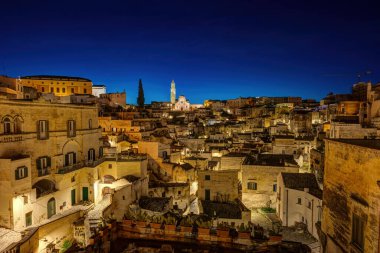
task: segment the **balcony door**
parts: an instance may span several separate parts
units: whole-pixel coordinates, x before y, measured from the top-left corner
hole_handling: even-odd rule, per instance
[[[65,166],[69,166],[75,164],[76,164],[76,153],[72,152],[68,153],[65,156]]]

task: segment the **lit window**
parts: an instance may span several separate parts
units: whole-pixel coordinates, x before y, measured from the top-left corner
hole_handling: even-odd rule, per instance
[[[15,172],[15,179],[17,180],[25,178],[28,176],[28,168],[24,166],[20,167],[18,167]]]
[[[72,152],[65,154],[65,166],[72,166],[70,165],[76,164],[76,153]]]
[[[94,161],[95,159],[95,150],[93,149],[89,149],[88,154],[88,161]]]
[[[76,130],[75,121],[73,120],[69,120],[68,123],[67,133],[68,137],[75,137],[76,135]]]
[[[51,165],[51,158],[47,156],[43,156],[45,157],[39,157],[36,162],[38,174],[38,176],[44,176],[50,174],[49,169]]]
[[[49,135],[48,137],[48,121],[46,120],[40,120],[38,123],[38,125],[37,138],[41,140],[48,139]]]

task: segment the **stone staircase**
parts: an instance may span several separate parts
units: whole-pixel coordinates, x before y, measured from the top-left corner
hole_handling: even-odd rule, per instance
[[[104,212],[106,208],[110,206],[112,202],[112,195],[107,193],[99,203],[95,205],[93,209],[89,211],[86,217],[84,222],[85,230],[86,245],[90,244],[89,243],[89,239],[94,235],[94,231],[100,226],[98,225],[103,223],[103,212]]]

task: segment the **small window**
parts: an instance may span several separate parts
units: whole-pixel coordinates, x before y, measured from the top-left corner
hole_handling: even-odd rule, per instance
[[[74,175],[71,179],[71,182],[75,182],[76,180],[75,181],[75,177]]]
[[[65,93],[66,92],[65,88],[62,88],[62,92]]]
[[[308,201],[308,207],[310,210],[312,206],[311,205],[311,201]]]
[[[25,226],[28,227],[32,225],[32,212],[29,212],[25,214]]]
[[[181,191],[178,191],[178,195],[181,195]]]
[[[68,121],[67,136],[70,137],[75,137],[76,135],[76,125],[74,120],[70,120]]]
[[[37,166],[38,176],[44,176],[49,174],[50,173],[49,169],[51,165],[51,158],[47,156],[43,156],[45,157],[39,157],[36,161]]]
[[[48,121],[46,120],[42,120],[38,121],[38,131],[37,135],[38,134],[37,138],[41,140],[48,139],[49,135],[48,137]]]
[[[89,149],[88,154],[88,161],[94,161],[95,159],[95,150],[93,149]]]
[[[301,198],[297,198],[297,204],[301,205],[302,203],[302,202]]]
[[[92,129],[92,119],[89,119],[88,123],[89,127],[89,129]]]
[[[71,88],[71,93],[75,93],[74,90],[74,88]]]
[[[5,118],[3,122],[4,128],[4,134],[10,134],[11,132],[12,127],[11,126],[11,122],[9,118]]]
[[[103,147],[100,147],[99,150],[99,156],[100,158],[103,157]]]
[[[41,88],[42,92],[46,92],[45,91],[44,87]]]
[[[57,94],[58,93],[60,92],[60,88],[58,86],[56,89]]]
[[[205,175],[205,180],[211,180],[211,176],[209,175]]]
[[[253,190],[257,190],[257,183],[255,182],[248,182],[247,187],[248,189]]]
[[[112,164],[108,164],[108,168],[111,169],[112,169]]]
[[[24,195],[22,196],[24,201],[24,205],[28,204],[28,196]]]
[[[277,192],[277,184],[273,184],[273,192]]]
[[[52,86],[50,90],[51,92],[52,94],[54,92],[54,88]]]
[[[365,222],[364,218],[361,217],[355,214],[353,214],[352,221],[352,243],[361,250],[365,249],[364,248],[364,238]]]
[[[87,89],[85,87],[84,91],[85,95],[87,93]]]
[[[28,176],[28,168],[25,166],[21,166],[23,167],[18,167],[15,172],[15,179],[17,180],[25,178]]]
[[[76,153],[72,152],[65,154],[65,166],[70,166],[76,164]]]

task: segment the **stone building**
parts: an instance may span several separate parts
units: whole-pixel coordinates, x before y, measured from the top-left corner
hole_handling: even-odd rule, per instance
[[[299,167],[293,157],[293,155],[271,154],[260,154],[256,156],[250,156],[245,159],[242,165],[242,193],[253,203],[252,208],[259,208],[268,206],[275,208],[277,193],[277,176],[282,172],[299,173]]]
[[[35,88],[38,92],[45,93],[53,93],[57,96],[67,96],[73,94],[92,94],[92,81],[86,78],[76,77],[63,76],[43,75],[36,75],[34,76],[24,76],[19,78],[19,82],[22,86],[26,86]]]
[[[285,172],[279,174],[277,181],[278,188],[276,212],[281,221],[283,226],[293,226],[298,224],[296,223],[302,223],[306,225],[308,232],[318,239],[316,224],[321,221],[322,209],[322,192],[319,188],[318,184],[314,175],[310,173],[283,173]]]
[[[380,252],[380,245],[379,241],[380,229],[380,160],[380,142],[377,140],[328,139],[325,143],[325,162],[323,200],[323,216],[321,228],[322,232],[320,239],[324,248],[324,252],[334,252],[338,253],[349,252]]]
[[[82,211],[90,208],[83,203],[94,202],[96,197],[99,165],[104,161],[101,136],[101,131],[98,127],[97,107],[93,106],[83,106],[68,104],[57,104],[41,101],[0,100],[1,121],[0,130],[1,134],[0,141],[0,226],[20,231],[34,227],[39,227],[39,239],[44,237],[47,241],[40,241],[40,250],[54,240],[72,237],[71,224],[73,219],[77,219]]]
[[[126,105],[126,92],[124,91],[122,92],[99,94],[100,100],[100,102],[105,101],[105,104],[109,105],[114,107],[119,106],[125,107]]]
[[[190,202],[190,187],[189,183],[173,182],[151,181],[149,181],[149,191],[148,193],[149,197],[161,197],[172,198],[173,202],[173,208],[179,210],[185,211],[189,208]]]
[[[178,98],[178,99],[174,106],[174,110],[177,111],[190,111],[190,104],[188,100],[187,100],[185,96],[181,95]]]
[[[100,97],[100,94],[105,94],[106,92],[106,86],[104,85],[93,85],[92,90],[92,95],[98,97]]]
[[[223,202],[232,201],[236,199],[240,199],[239,188],[238,170],[220,170],[216,171],[210,170],[204,170],[202,171],[198,171],[198,198],[201,200],[215,201],[219,201]]]

